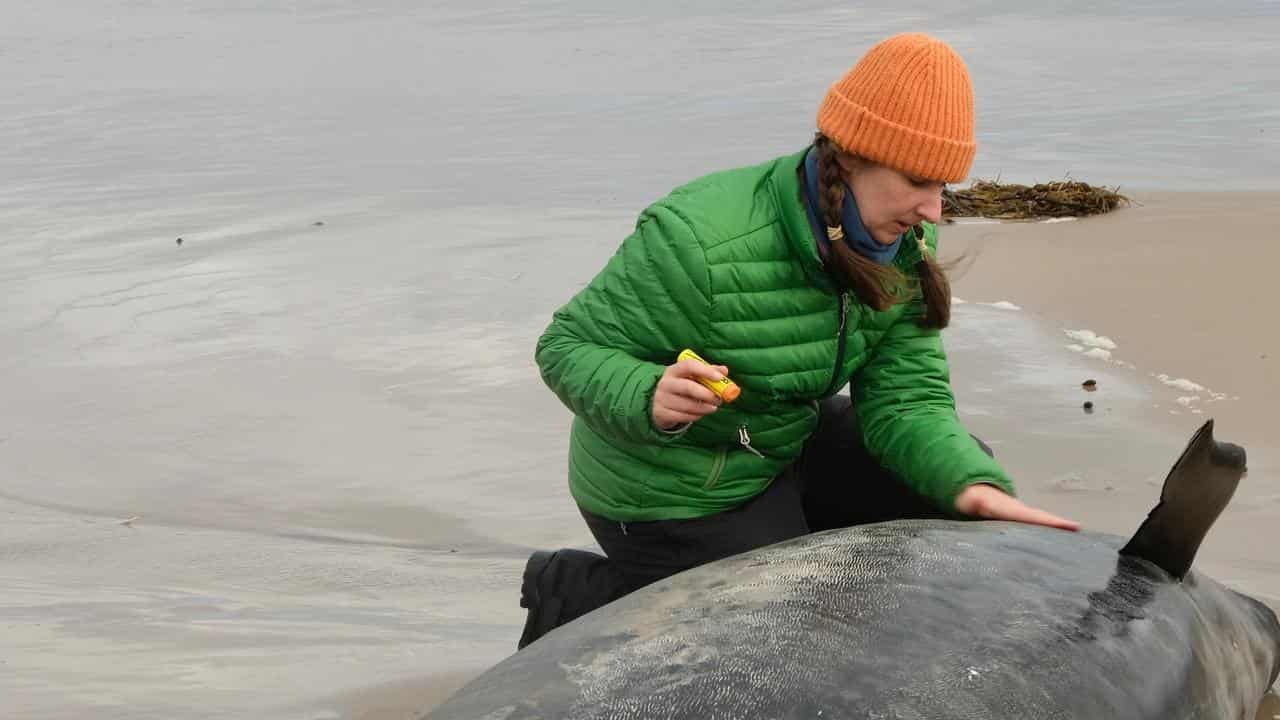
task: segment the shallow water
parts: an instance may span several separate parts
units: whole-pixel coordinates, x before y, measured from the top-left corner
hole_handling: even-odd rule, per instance
[[[587,542],[563,484],[567,414],[536,376],[531,350],[550,313],[606,260],[643,203],[699,173],[798,149],[808,138],[821,92],[875,37],[924,28],[952,41],[968,58],[979,94],[981,151],[974,175],[1026,180],[1061,176],[1157,188],[1277,188],[1280,7],[1275,3],[1159,3],[1032,8],[1000,1],[943,10],[920,3],[802,4],[753,12],[725,2],[604,6],[581,3],[167,3],[6,3],[0,33],[0,342],[9,350],[0,361],[0,584],[0,694],[19,717],[213,717],[287,713],[335,693],[445,671],[481,668],[509,651],[521,621],[514,594],[519,566],[529,549]],[[1082,512],[1102,529],[1126,532],[1146,513],[1161,475],[1192,429],[1140,423],[1151,390],[1128,376],[1105,378],[1110,407],[1084,417],[1076,393],[1079,373],[1098,375],[1022,314],[969,306],[949,336],[966,417],[1017,473],[1029,497]],[[1274,500],[1233,505],[1242,520],[1210,537],[1204,560],[1249,591],[1280,598],[1279,569],[1245,533],[1275,518]]]

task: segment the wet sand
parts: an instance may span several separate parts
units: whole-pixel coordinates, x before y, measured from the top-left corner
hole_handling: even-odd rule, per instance
[[[1133,206],[1104,216],[1051,224],[952,225],[946,228],[944,255],[966,253],[970,256],[953,285],[957,296],[974,301],[1012,299],[1047,326],[1063,329],[1087,329],[1116,341],[1113,361],[1135,364],[1139,375],[1163,374],[1192,380],[1233,400],[1214,404],[1208,392],[1175,391],[1177,396],[1201,396],[1190,408],[1169,401],[1160,403],[1167,414],[1199,409],[1217,418],[1224,431],[1269,453],[1280,441],[1273,431],[1273,417],[1280,402],[1280,327],[1272,313],[1276,266],[1280,255],[1272,230],[1280,217],[1280,192],[1258,193],[1135,193]]]
[[[1208,417],[1215,418],[1218,437],[1244,443],[1250,454],[1250,474],[1200,550],[1197,569],[1280,609],[1280,563],[1273,552],[1280,534],[1280,439],[1271,434],[1270,410],[1280,399],[1280,334],[1263,319],[1268,272],[1280,255],[1264,231],[1280,219],[1280,193],[1174,194],[1138,194],[1141,205],[1098,218],[1056,223],[958,224],[944,228],[944,256],[968,252],[969,260],[954,276],[954,294],[961,299],[947,341],[961,413],[972,429],[990,442],[1016,479],[1024,499],[1077,519],[1091,529],[1130,535],[1155,502],[1165,473],[1192,432]],[[441,702],[460,677],[401,685],[378,696],[380,706],[415,710]],[[1066,347],[1079,343],[1064,332],[1085,329],[1113,340],[1116,346],[1108,361]],[[1176,399],[1197,394],[1162,383],[1159,374],[1192,380],[1206,388],[1184,406]],[[1271,720],[1280,713],[1280,700],[1271,694],[1258,711],[1257,720]],[[1086,379],[1097,379],[1098,391],[1087,394],[1079,384]],[[372,706],[356,703],[345,710],[355,718]],[[1081,409],[1086,399],[1096,404],[1092,414]],[[1204,233],[1225,239],[1210,245]]]
[[[327,699],[326,704],[333,717],[354,720],[416,720],[424,710],[430,709],[457,690],[483,670],[479,669],[472,671],[445,673],[424,678],[416,678],[396,683],[383,684],[346,693]]]

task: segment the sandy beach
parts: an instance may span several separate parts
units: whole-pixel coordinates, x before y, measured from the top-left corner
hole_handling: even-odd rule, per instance
[[[1132,364],[1139,375],[1190,379],[1205,390],[1168,387],[1178,397],[1198,398],[1186,406],[1167,401],[1159,404],[1176,419],[1198,409],[1220,421],[1222,430],[1267,453],[1280,442],[1273,430],[1273,415],[1280,401],[1280,327],[1269,314],[1274,277],[1271,269],[1280,256],[1269,229],[1280,219],[1280,193],[1134,193],[1133,206],[1105,215],[1069,222],[948,225],[945,254],[969,254],[953,281],[956,296],[973,301],[1013,298],[1032,316],[1064,331],[1086,329],[1116,342],[1110,362]],[[1213,403],[1214,393],[1227,396],[1231,400]],[[1064,345],[1079,342],[1064,335]]]

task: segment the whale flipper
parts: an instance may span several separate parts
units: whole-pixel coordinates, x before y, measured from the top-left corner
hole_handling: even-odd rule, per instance
[[[1134,535],[1121,550],[1121,554],[1142,558],[1160,567],[1177,579],[1183,578],[1190,568],[1200,545],[1212,525],[1231,499],[1246,468],[1246,452],[1241,446],[1215,441],[1213,435],[1214,422],[1211,418],[1198,430],[1172,468],[1164,483],[1160,500]]]

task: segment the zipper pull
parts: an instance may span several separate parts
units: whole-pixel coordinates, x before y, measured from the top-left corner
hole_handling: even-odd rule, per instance
[[[750,445],[750,437],[748,433],[748,429],[746,425],[741,425],[739,428],[739,443],[747,450],[753,453],[763,459],[765,456]]]

